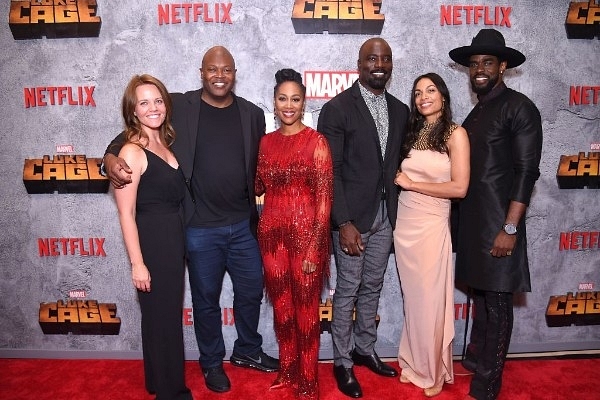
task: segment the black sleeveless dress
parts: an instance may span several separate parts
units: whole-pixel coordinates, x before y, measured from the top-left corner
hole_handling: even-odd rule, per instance
[[[146,390],[157,395],[156,400],[169,399],[192,399],[191,393],[185,384],[184,373],[184,354],[182,320],[185,263],[184,258],[184,235],[181,208],[186,188],[181,172],[150,151],[144,149],[148,162],[147,170],[142,174],[138,188],[136,206],[136,221],[141,249],[144,261],[150,272],[151,284],[151,292],[138,292],[142,318],[141,325]]]

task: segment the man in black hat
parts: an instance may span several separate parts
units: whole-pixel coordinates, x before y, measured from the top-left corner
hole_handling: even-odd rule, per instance
[[[472,90],[477,94],[478,102],[462,124],[469,134],[471,146],[471,173],[469,190],[459,209],[458,242],[456,265],[456,280],[467,285],[473,298],[475,310],[470,343],[467,348],[463,366],[474,373],[467,399],[496,399],[500,390],[503,369],[511,337],[513,322],[513,293],[531,291],[526,242],[525,215],[535,183],[538,178],[542,144],[542,129],[540,113],[534,103],[524,95],[507,87],[502,79],[506,69],[518,66],[526,60],[521,52],[506,46],[501,33],[493,29],[481,29],[469,45],[450,50],[449,55],[458,64],[468,67]]]

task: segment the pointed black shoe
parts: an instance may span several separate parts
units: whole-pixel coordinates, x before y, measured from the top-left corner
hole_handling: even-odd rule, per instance
[[[475,352],[471,350],[471,347],[476,347],[470,344],[467,347],[464,357],[461,361],[462,366],[467,370],[470,372],[475,373],[477,368],[477,357]]]
[[[354,350],[352,354],[352,359],[355,365],[368,367],[370,370],[379,375],[387,377],[395,377],[399,374],[395,369],[382,362],[378,356],[375,352],[371,355],[360,355]]]
[[[468,371],[472,373],[475,373],[477,368],[477,362],[470,358],[463,358],[461,362],[462,366]]]
[[[355,376],[352,368],[345,368],[343,365],[337,366],[334,365],[334,374],[337,384],[338,388],[341,392],[347,396],[354,398],[361,398],[363,394],[360,385],[357,380]]]

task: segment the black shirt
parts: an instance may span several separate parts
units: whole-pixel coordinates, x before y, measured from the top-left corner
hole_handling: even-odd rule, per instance
[[[190,222],[190,226],[207,228],[228,226],[249,218],[251,205],[248,198],[243,137],[239,110],[235,101],[230,105],[224,108],[213,107],[202,100],[199,117],[199,122],[193,173],[191,184],[194,195],[196,208],[194,216]]]

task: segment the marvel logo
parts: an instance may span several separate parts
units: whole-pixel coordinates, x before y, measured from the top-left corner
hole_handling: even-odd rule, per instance
[[[355,71],[305,71],[304,76],[304,80],[306,87],[306,98],[323,99],[329,99],[334,97],[338,94],[352,86],[352,85],[358,78],[359,74]]]

